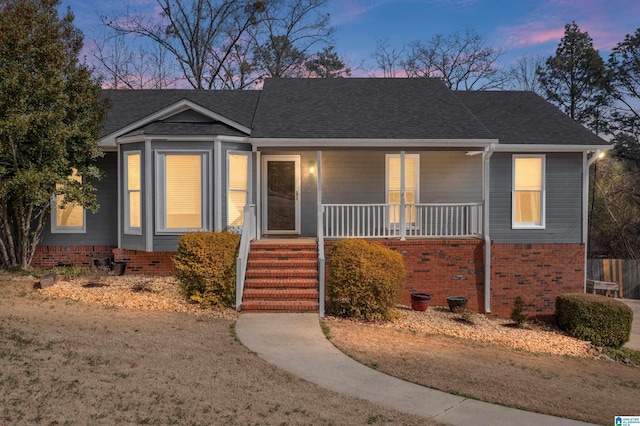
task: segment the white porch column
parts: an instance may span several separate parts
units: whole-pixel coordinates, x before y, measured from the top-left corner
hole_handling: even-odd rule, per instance
[[[405,151],[401,151],[400,156],[400,233],[401,241],[406,240],[406,219],[405,196]]]
[[[325,312],[325,266],[324,243],[323,209],[322,202],[322,151],[318,150],[316,163],[317,173],[317,228],[318,250],[318,274],[319,296],[319,316],[324,318]]]
[[[214,230],[218,232],[222,230],[222,157],[222,143],[217,137],[214,141],[214,156],[215,172],[214,203],[215,207]]]
[[[262,213],[262,195],[261,172],[261,153],[254,148],[256,165],[256,206],[255,210],[256,220],[256,238],[257,240],[261,239]]]

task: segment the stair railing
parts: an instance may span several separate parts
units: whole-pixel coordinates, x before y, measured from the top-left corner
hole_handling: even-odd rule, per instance
[[[241,237],[236,266],[236,310],[240,311],[242,302],[246,270],[251,241],[256,238],[256,208],[254,204],[244,206],[244,218],[243,225],[241,229]]]

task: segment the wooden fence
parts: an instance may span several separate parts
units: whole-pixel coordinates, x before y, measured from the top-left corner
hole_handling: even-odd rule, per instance
[[[621,297],[632,299],[640,299],[640,260],[614,259],[588,259],[587,264],[587,278],[594,280],[615,282],[619,284],[619,293]]]

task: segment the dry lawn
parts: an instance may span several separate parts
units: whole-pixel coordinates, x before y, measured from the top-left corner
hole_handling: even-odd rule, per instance
[[[353,358],[382,372],[429,387],[480,400],[542,413],[602,424],[612,424],[615,415],[640,415],[640,368],[604,361],[597,357],[597,352],[589,345],[543,327],[530,327],[524,330],[511,328],[478,315],[472,324],[460,322],[447,309],[430,307],[424,314],[407,310],[403,311],[403,318],[395,324],[377,325],[328,317],[324,322],[334,345]],[[572,355],[556,354],[564,352]]]
[[[406,415],[363,401],[343,396],[303,381],[266,363],[250,352],[234,338],[232,311],[221,315],[203,315],[177,296],[172,302],[167,287],[138,278],[147,288],[137,292],[126,286],[82,289],[79,293],[90,295],[102,294],[100,304],[55,297],[42,291],[32,291],[32,280],[0,274],[0,425],[84,425],[147,424],[166,425],[253,424],[268,425],[307,424],[311,425],[376,424],[388,422],[419,425],[437,423],[424,419]],[[138,309],[122,307],[114,293],[120,293]],[[156,310],[141,310],[150,303]]]

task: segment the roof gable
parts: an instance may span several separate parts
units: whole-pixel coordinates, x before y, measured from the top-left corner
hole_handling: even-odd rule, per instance
[[[102,94],[110,100],[111,106],[100,141],[102,146],[115,146],[115,138],[134,131],[156,121],[168,121],[172,117],[178,117],[187,118],[184,114],[188,111],[192,111],[209,120],[220,123],[229,128],[246,136],[251,133],[251,123],[260,94],[260,91],[215,91],[193,90],[104,90]],[[190,114],[188,121],[193,121],[193,114]]]

